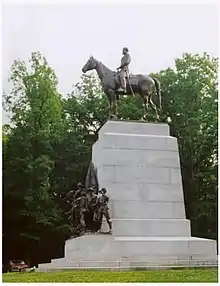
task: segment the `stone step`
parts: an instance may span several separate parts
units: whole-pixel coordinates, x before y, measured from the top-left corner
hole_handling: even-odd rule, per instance
[[[206,261],[206,258],[199,260],[186,258],[182,259],[171,257],[170,259],[166,258],[158,260],[149,260],[145,262],[133,261],[126,260],[112,261],[77,261],[68,262],[62,265],[57,265],[52,263],[50,264],[40,264],[38,270],[40,272],[48,272],[69,271],[83,269],[98,269],[102,271],[128,271],[133,269],[137,269],[139,268],[148,270],[151,269],[164,269],[184,267],[186,268],[193,267],[218,267],[218,261],[211,259]]]
[[[178,150],[173,151],[167,150],[146,150],[126,149],[106,148],[101,150],[102,162],[106,165],[123,166],[142,167],[146,166],[159,167],[166,167],[175,168],[179,167],[179,155]]]
[[[171,167],[149,166],[135,166],[129,165],[125,166],[115,165],[107,165],[103,162],[98,170],[98,175],[100,178],[100,184],[104,185],[111,183],[116,183],[120,185],[125,183],[148,184],[173,185],[182,184],[181,173],[180,167]],[[182,191],[182,189],[179,190]]]
[[[178,237],[190,237],[191,233],[190,226],[190,221],[185,219],[112,219],[113,234],[116,238],[116,236],[121,236],[138,237],[136,236],[145,237],[155,237],[159,236],[166,237],[173,237],[171,236]],[[107,228],[106,221],[103,221],[103,228]]]
[[[65,251],[65,256],[67,259],[74,257],[79,260],[96,260],[94,259],[101,260],[104,258],[108,260],[113,260],[119,257],[119,258],[123,256],[130,257],[138,256],[142,260],[146,261],[147,257],[161,256],[165,256],[169,257],[174,256],[176,257],[197,255],[199,257],[211,257],[216,256],[216,241],[207,239],[203,239],[195,237],[119,237],[114,237],[110,235],[88,235],[78,238],[72,239],[66,242]]]
[[[89,235],[78,238],[67,240],[65,248],[65,258],[57,259],[53,259],[51,263],[39,265],[39,269],[61,269],[79,267],[111,267],[160,266],[176,265],[185,266],[196,265],[194,266],[209,264],[215,265],[217,261],[216,248],[216,242],[212,240],[198,238],[196,237],[116,237],[116,238],[104,235]]]
[[[110,201],[109,206],[110,212],[112,219],[124,218],[127,219],[185,219],[185,208],[183,202],[174,202],[142,201],[129,201],[129,200],[121,204],[121,201]]]
[[[150,134],[159,135],[165,135],[165,136],[169,135],[169,125],[165,123],[166,124],[160,123],[149,123],[137,121],[125,121],[121,121],[113,120],[115,121],[108,120],[104,125],[99,132],[99,136],[101,137],[104,133],[109,132],[119,133],[132,134],[145,134],[152,135]]]
[[[125,253],[130,254],[126,256],[138,256],[140,261],[148,256],[178,256],[176,257],[186,256],[190,257],[192,256],[212,258],[217,257],[216,252],[216,241],[208,239],[204,239],[195,237],[114,237],[114,241],[120,244],[121,253]]]
[[[94,148],[99,148],[100,150],[108,148],[108,149],[112,149],[117,148],[115,149],[140,150],[153,150],[178,151],[177,140],[175,137],[167,136],[150,135],[140,134],[136,134],[114,133],[104,133],[100,139],[100,143]]]
[[[112,183],[107,183],[106,187],[110,196],[110,201],[121,201],[121,203],[126,203],[126,201],[145,201],[152,202],[150,201],[156,202],[154,201],[163,202],[180,202],[184,203],[183,193],[181,184],[175,184],[171,185],[167,184],[158,184],[140,183],[136,183],[122,183],[118,184]]]

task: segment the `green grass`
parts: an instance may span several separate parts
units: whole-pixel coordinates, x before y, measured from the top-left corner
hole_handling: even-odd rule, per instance
[[[159,282],[218,282],[218,275],[217,268],[215,269],[202,268],[200,269],[157,270],[135,271],[126,271],[122,272],[98,271],[82,270],[67,272],[31,273],[9,273],[3,274],[3,282],[21,282],[25,283],[30,282],[74,282],[117,282]]]

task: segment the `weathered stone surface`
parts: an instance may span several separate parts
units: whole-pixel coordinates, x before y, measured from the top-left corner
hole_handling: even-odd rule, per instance
[[[144,219],[181,219],[185,218],[185,210],[183,204],[179,202],[157,202],[135,201],[125,201],[127,202],[122,204],[122,201],[111,201],[110,208],[111,206],[110,210],[112,218],[124,218],[129,219],[127,218]]]
[[[112,221],[113,225],[113,229],[114,233],[117,233],[117,236],[124,236],[126,235],[130,237],[171,237],[169,236],[176,237],[190,237],[191,234],[190,229],[190,221],[185,219],[129,219],[113,219]]]
[[[133,121],[127,121],[127,122],[118,120],[120,121],[107,121],[102,127],[99,132],[99,138],[104,134],[110,132],[116,133],[135,134],[140,135],[138,134],[155,135],[163,135],[168,136],[169,134],[169,126],[168,124],[160,123],[162,124],[156,123],[150,123]]]

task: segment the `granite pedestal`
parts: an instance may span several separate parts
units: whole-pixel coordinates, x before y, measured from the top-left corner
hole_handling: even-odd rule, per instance
[[[110,268],[119,267],[146,267],[176,265],[182,266],[199,265],[216,265],[217,261],[216,241],[203,238],[191,237],[190,221],[186,219],[177,139],[170,136],[168,124],[116,121],[109,121],[100,129],[98,141],[93,145],[92,160],[97,168],[100,187],[106,187],[110,198],[109,206],[113,225],[113,235],[87,235],[78,238],[67,240],[65,246],[65,258],[53,259],[51,263],[38,265],[40,270],[59,269],[79,267],[92,268],[106,267]],[[108,226],[103,222],[103,230]]]

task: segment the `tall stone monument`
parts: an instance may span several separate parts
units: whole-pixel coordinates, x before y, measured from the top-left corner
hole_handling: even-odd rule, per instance
[[[55,259],[50,263],[38,265],[40,270],[64,268],[85,267],[146,267],[176,265],[183,266],[213,264],[217,263],[216,241],[191,236],[190,221],[186,219],[177,139],[170,136],[168,124],[116,121],[107,121],[100,131],[98,141],[93,145],[92,160],[97,168],[99,184],[107,189],[110,199],[110,211],[112,219],[113,230],[112,235],[86,235],[82,237],[67,240],[65,246],[65,258]]]

